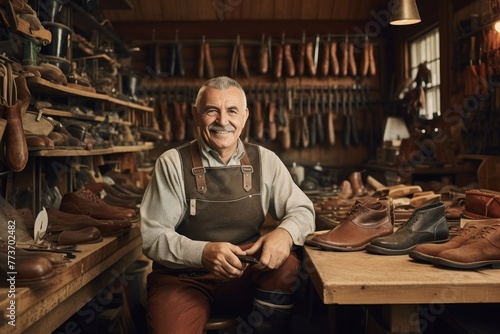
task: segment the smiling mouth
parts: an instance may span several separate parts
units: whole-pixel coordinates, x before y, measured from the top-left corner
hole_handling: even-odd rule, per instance
[[[218,134],[228,134],[233,132],[231,131],[223,131],[211,130],[211,132]]]

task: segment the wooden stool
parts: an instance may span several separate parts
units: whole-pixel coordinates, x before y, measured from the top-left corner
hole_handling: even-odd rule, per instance
[[[237,323],[236,317],[230,316],[213,316],[209,318],[205,327],[205,333],[218,333],[219,330],[224,329],[229,329],[234,327],[238,324]]]

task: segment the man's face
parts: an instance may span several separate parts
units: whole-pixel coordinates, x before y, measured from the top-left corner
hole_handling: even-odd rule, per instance
[[[199,111],[195,106],[193,109],[193,116],[197,123],[200,129],[200,134],[208,145],[222,156],[226,153],[232,154],[237,145],[237,141],[243,129],[249,113],[246,107],[243,93],[237,87],[230,87],[229,89],[219,90],[214,88],[208,87],[205,91],[199,106]]]

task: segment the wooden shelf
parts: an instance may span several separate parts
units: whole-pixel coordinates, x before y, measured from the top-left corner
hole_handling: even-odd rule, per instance
[[[104,122],[107,118],[104,116],[87,115],[54,109],[48,108],[40,108],[44,116],[58,116],[62,117],[78,119],[99,122]],[[109,119],[110,123],[127,125],[130,126],[132,125],[132,122],[127,121],[120,119]]]
[[[139,227],[136,223],[128,233],[120,237],[106,237],[98,244],[78,245],[80,253],[76,253],[76,259],[72,259],[51,284],[40,289],[16,288],[15,293],[16,318],[15,327],[8,324],[9,318],[9,301],[7,288],[0,288],[0,293],[5,297],[0,299],[1,316],[0,323],[0,332],[7,334],[16,333],[50,333],[88,302],[90,298],[106,287],[117,278],[128,266],[141,257],[142,240]]]
[[[111,103],[111,107],[113,110],[113,105],[125,106],[131,109],[144,111],[147,112],[154,112],[153,108],[118,99],[105,94],[95,93],[68,87],[60,84],[56,84],[39,77],[34,77],[26,79],[30,90],[35,93],[40,93],[51,96],[63,96],[82,97],[99,101],[107,102]]]
[[[95,149],[90,150],[78,149],[57,149],[47,150],[31,151],[30,154],[31,156],[42,157],[53,157],[76,156],[89,156],[111,154],[123,153],[138,152],[146,150],[150,150],[154,148],[154,144],[151,142],[146,142],[141,145],[119,146],[114,146],[109,148]]]

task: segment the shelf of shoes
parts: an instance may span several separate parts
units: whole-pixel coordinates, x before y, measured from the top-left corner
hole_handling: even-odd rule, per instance
[[[142,243],[138,224],[134,224],[129,232],[119,237],[106,237],[100,242],[96,244],[78,245],[79,252],[75,253],[76,258],[67,263],[63,269],[58,271],[46,284],[38,288],[15,287],[15,326],[9,324],[11,312],[12,299],[7,297],[9,293],[9,288],[0,288],[0,293],[6,298],[0,298],[0,332],[5,334],[16,333],[51,333],[61,325],[68,318],[89,302],[89,296],[95,296],[104,289],[114,289],[113,282],[120,281],[125,285],[128,283],[123,271],[142,256],[141,245]]]
[[[121,146],[114,146],[107,148],[100,148],[88,150],[74,149],[69,148],[65,149],[55,149],[32,151],[30,153],[31,156],[44,157],[50,157],[73,156],[90,156],[103,155],[123,153],[127,153],[140,152],[153,149],[155,144],[151,142],[145,142],[139,145]]]
[[[126,101],[104,94],[89,92],[69,87],[51,82],[39,77],[31,77],[27,79],[28,87],[32,93],[39,93],[51,96],[67,96],[80,97],[109,102],[116,105],[124,106],[133,110],[137,110],[151,113],[155,110],[151,107],[134,103],[129,101]]]
[[[104,116],[89,115],[78,113],[71,112],[60,110],[49,108],[39,108],[38,111],[42,112],[44,116],[55,116],[60,117],[80,119],[89,121],[102,122],[106,121],[106,117]],[[125,121],[127,120],[109,118],[109,123],[121,124],[131,126],[133,122]]]

